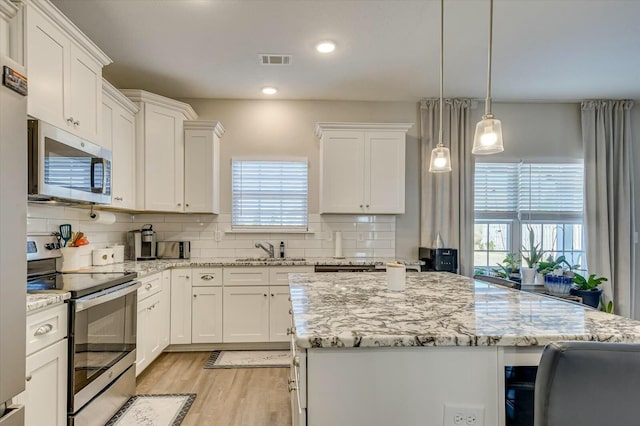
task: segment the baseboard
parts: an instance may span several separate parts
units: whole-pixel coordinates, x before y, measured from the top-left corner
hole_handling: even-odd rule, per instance
[[[171,345],[164,350],[164,352],[195,352],[219,350],[285,350],[289,349],[289,344],[286,342],[275,342],[271,343],[267,342],[268,343],[228,343],[206,344],[189,344]]]

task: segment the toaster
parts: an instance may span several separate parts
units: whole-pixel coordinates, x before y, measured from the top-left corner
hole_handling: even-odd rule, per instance
[[[161,258],[170,259],[186,259],[190,258],[190,241],[159,241],[157,243],[156,256],[159,260]]]

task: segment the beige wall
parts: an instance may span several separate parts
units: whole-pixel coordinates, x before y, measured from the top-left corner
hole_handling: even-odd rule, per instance
[[[193,107],[199,115],[199,119],[220,121],[226,129],[221,146],[221,213],[231,213],[231,189],[230,159],[234,156],[301,156],[309,158],[309,213],[318,213],[319,163],[319,142],[314,135],[315,122],[409,122],[414,123],[407,136],[406,201],[406,214],[397,216],[396,227],[396,256],[402,258],[416,258],[419,241],[419,146],[418,142],[419,128],[418,105],[414,102],[362,102],[314,101],[237,100],[182,99]]]

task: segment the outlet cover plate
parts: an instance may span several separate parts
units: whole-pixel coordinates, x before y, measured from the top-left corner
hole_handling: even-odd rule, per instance
[[[471,404],[446,403],[444,407],[444,413],[443,426],[484,426],[484,412],[485,408],[483,405]]]

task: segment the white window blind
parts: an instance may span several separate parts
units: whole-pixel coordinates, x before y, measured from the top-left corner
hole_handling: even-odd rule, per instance
[[[476,167],[474,187],[475,193],[475,211],[481,214],[507,212],[530,215],[532,219],[552,216],[578,219],[582,216],[583,208],[583,181],[584,167],[582,163],[559,164],[549,163],[532,163],[528,164],[508,163],[477,163]]]
[[[234,229],[277,228],[297,229],[306,230],[308,222],[308,161],[280,161],[246,160],[232,159],[232,225]]]

